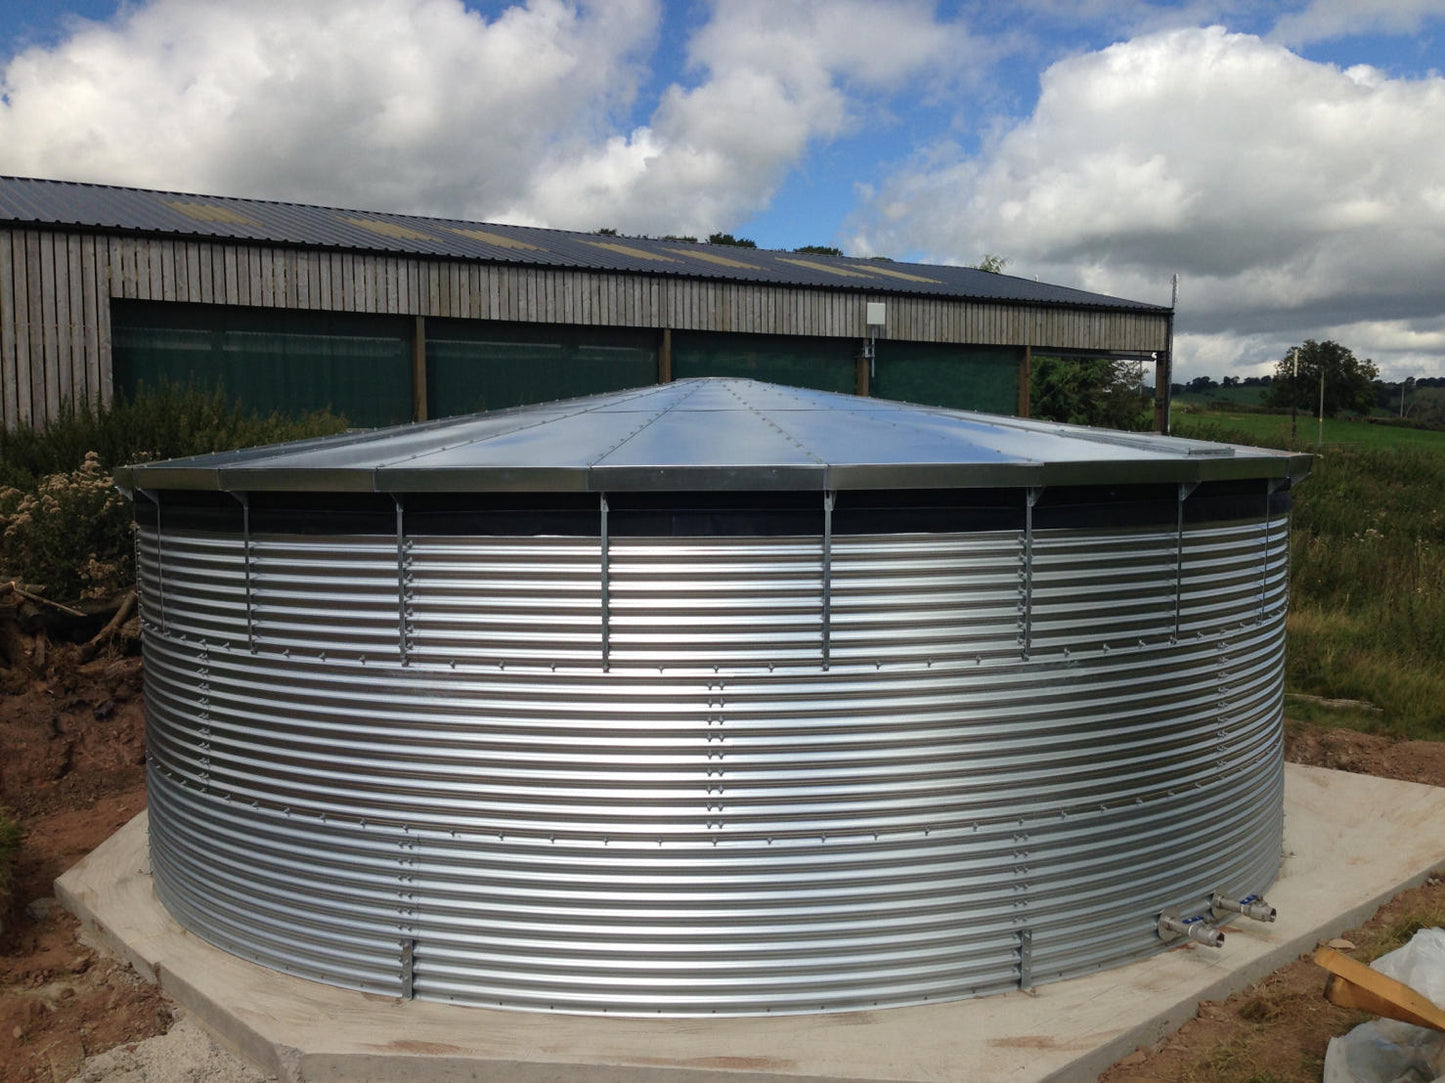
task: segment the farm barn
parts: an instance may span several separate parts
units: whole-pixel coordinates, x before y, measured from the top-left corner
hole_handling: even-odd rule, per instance
[[[1172,309],[974,269],[760,250],[677,240],[625,237],[48,180],[0,177],[0,407],[6,427],[47,422],[69,401],[99,399],[168,381],[218,383],[258,410],[332,407],[358,425],[399,423],[706,376],[747,377],[796,386],[992,412],[1028,415],[1027,379],[1032,353],[1138,358],[1168,372]]]

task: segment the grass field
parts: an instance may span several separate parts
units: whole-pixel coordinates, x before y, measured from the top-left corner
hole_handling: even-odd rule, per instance
[[[1317,454],[1311,475],[1295,492],[1291,545],[1291,592],[1286,679],[1288,691],[1330,699],[1362,701],[1379,710],[1326,708],[1292,700],[1292,716],[1408,736],[1445,739],[1445,433],[1326,420],[1324,445],[1314,443],[1315,426],[1301,421],[1299,448]],[[1278,447],[1290,446],[1288,419],[1268,415],[1211,413],[1175,417],[1175,435]]]
[[[1176,404],[1204,407],[1213,402],[1221,401],[1239,403],[1251,406],[1260,406],[1269,389],[1256,386],[1250,387],[1235,386],[1231,387],[1217,387],[1201,393],[1182,392],[1171,397]]]
[[[1246,442],[1275,447],[1297,447],[1306,451],[1318,441],[1318,422],[1314,417],[1299,416],[1297,423],[1297,440],[1291,443],[1291,420],[1288,415],[1202,411],[1198,413],[1179,411],[1172,416],[1175,435],[1197,434],[1208,439],[1222,439],[1226,437],[1206,434],[1232,432],[1247,437]],[[1445,432],[1377,424],[1351,419],[1326,419],[1323,426],[1323,445],[1358,445],[1370,447],[1418,447],[1445,452]]]

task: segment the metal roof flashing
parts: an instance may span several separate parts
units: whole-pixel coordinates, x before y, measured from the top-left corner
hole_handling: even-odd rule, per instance
[[[582,398],[284,444],[120,467],[114,474],[122,491],[322,492],[437,493],[930,489],[1178,483],[1267,478],[1297,482],[1309,473],[1310,455],[996,416],[711,376]]]

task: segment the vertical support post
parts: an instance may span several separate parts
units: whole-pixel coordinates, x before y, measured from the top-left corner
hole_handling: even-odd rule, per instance
[[[1155,354],[1155,431],[1161,434],[1168,434],[1170,430],[1170,410],[1172,371],[1170,352],[1166,350]]]
[[[143,489],[136,489],[156,506],[156,557],[157,609],[159,631],[165,632],[165,601],[162,532],[162,507],[157,493]],[[137,576],[139,580],[139,570],[137,565]]]
[[[821,646],[822,668],[826,671],[830,665],[831,611],[831,561],[832,515],[835,503],[835,493],[825,491],[823,498],[824,524],[822,554],[822,585]]]
[[[1031,487],[1026,490],[1025,527],[1021,574],[1021,600],[1022,610],[1019,637],[1022,660],[1028,660],[1031,645],[1033,548],[1033,528],[1034,508],[1043,491],[1043,487]]]
[[[1179,483],[1178,491],[1176,531],[1176,582],[1174,612],[1174,628],[1170,641],[1173,645],[1178,642],[1181,624],[1183,572],[1184,522],[1184,503],[1198,485],[1197,481],[1188,483]]]
[[[672,336],[670,328],[663,328],[661,332],[658,354],[658,372],[657,383],[664,384],[672,382]]]
[[[247,648],[249,652],[255,653],[254,624],[254,612],[252,590],[252,569],[249,503],[248,495],[244,493],[232,493],[233,498],[239,502],[242,508],[243,528],[243,555],[244,595]]]
[[[418,314],[415,318],[412,346],[412,369],[413,421],[424,421],[428,419],[428,385],[427,374],[425,317]]]
[[[600,497],[600,590],[601,612],[601,649],[602,667],[605,673],[610,667],[610,594],[609,571],[609,525],[608,521],[609,503],[604,492]]]
[[[398,639],[401,665],[405,666],[409,664],[408,608],[407,560],[404,524],[404,510],[401,498],[394,495],[395,509],[395,526],[397,561]]]
[[[401,943],[401,967],[400,971],[401,999],[406,1000],[414,999],[415,975],[415,955],[416,939],[404,936]]]
[[[1026,419],[1030,417],[1030,393],[1032,362],[1032,351],[1031,346],[1025,345],[1022,350],[1018,371],[1018,377],[1017,416]]]
[[[867,398],[870,394],[870,360],[866,348],[861,350],[855,359],[855,395]]]
[[[1033,990],[1032,971],[1032,931],[1026,927],[1017,931],[1019,962],[1019,988],[1023,991],[1029,991]]]

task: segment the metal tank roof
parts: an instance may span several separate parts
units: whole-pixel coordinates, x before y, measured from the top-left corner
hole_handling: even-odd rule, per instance
[[[1013,303],[1167,314],[1170,308],[974,268],[780,251],[655,238],[610,235],[232,197],[182,193],[45,179],[0,176],[0,225],[86,228],[169,236],[295,245],[480,261],[530,267],[622,272],[859,291],[882,295],[917,294]]]
[[[197,490],[247,492],[565,492],[925,489],[1190,482],[1253,478],[1303,478],[1311,457],[1296,453],[975,413],[728,378],[698,378],[620,392],[259,448],[128,466],[116,471],[117,482],[126,490]]]

